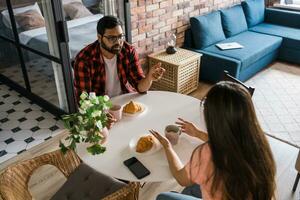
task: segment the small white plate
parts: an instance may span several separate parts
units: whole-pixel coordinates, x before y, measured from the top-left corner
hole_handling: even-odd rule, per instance
[[[140,105],[141,106],[141,110],[140,111],[133,114],[124,112],[125,111],[122,111],[125,116],[127,116],[134,117],[144,113],[147,111],[147,106],[145,104],[138,102],[134,102]],[[125,104],[121,107],[124,108],[126,104]]]
[[[152,136],[154,139],[154,143],[151,149],[143,153],[136,152],[136,146],[139,139],[143,136],[147,136],[148,135],[143,135],[141,136],[135,137],[131,139],[129,143],[129,146],[130,152],[131,150],[134,154],[142,156],[145,155],[149,155],[153,154],[158,151],[162,148],[162,146],[157,139]]]

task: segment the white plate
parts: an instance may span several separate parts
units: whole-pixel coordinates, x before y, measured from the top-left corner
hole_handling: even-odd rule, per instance
[[[162,148],[162,146],[157,139],[153,136],[154,140],[154,142],[153,147],[149,150],[143,153],[136,152],[136,146],[139,139],[143,136],[147,136],[148,135],[143,135],[141,136],[135,137],[131,139],[129,143],[129,147],[130,151],[132,151],[134,154],[139,155],[149,155],[153,154],[158,151]]]
[[[140,105],[141,106],[141,110],[140,111],[133,114],[127,113],[123,111],[123,115],[126,116],[134,117],[144,113],[147,111],[147,106],[145,104],[138,102],[134,102]],[[124,108],[126,104],[125,104],[121,107]]]

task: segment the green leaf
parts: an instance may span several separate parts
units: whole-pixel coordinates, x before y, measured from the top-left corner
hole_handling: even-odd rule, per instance
[[[65,154],[68,150],[68,149],[60,140],[59,146],[63,154]]]
[[[99,142],[102,138],[102,136],[98,135],[91,135],[89,139],[90,139],[89,142],[95,143]]]
[[[73,150],[77,149],[76,148],[76,143],[74,139],[73,139],[68,147]]]
[[[93,155],[95,155],[103,153],[106,151],[106,147],[104,147],[98,144],[93,144],[92,146],[88,147],[87,146],[87,151]]]

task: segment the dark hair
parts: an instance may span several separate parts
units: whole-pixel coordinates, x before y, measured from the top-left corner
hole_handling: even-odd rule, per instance
[[[208,141],[212,154],[212,159],[214,166],[214,172],[211,178],[212,184],[211,190],[213,196],[220,187],[223,195],[222,200],[240,200],[244,199],[263,200],[270,200],[275,198],[275,174],[276,172],[274,159],[268,142],[260,126],[256,116],[254,107],[249,92],[244,88],[238,84],[226,81],[217,83],[207,94],[204,104],[204,115],[206,123],[209,141]]]
[[[97,28],[97,33],[101,35],[103,35],[104,34],[106,29],[110,29],[114,28],[119,25],[122,26],[122,22],[116,17],[114,16],[108,15],[103,17],[98,21]]]

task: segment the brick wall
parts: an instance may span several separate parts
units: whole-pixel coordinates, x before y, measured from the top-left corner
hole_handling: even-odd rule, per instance
[[[147,55],[158,50],[165,49],[169,35],[173,33],[177,36],[176,46],[183,46],[184,36],[184,32],[189,26],[189,18],[195,16],[201,15],[221,8],[225,8],[240,2],[240,0],[130,0],[131,8],[131,14],[132,42],[139,52],[140,60],[142,65],[146,67],[147,61]]]

